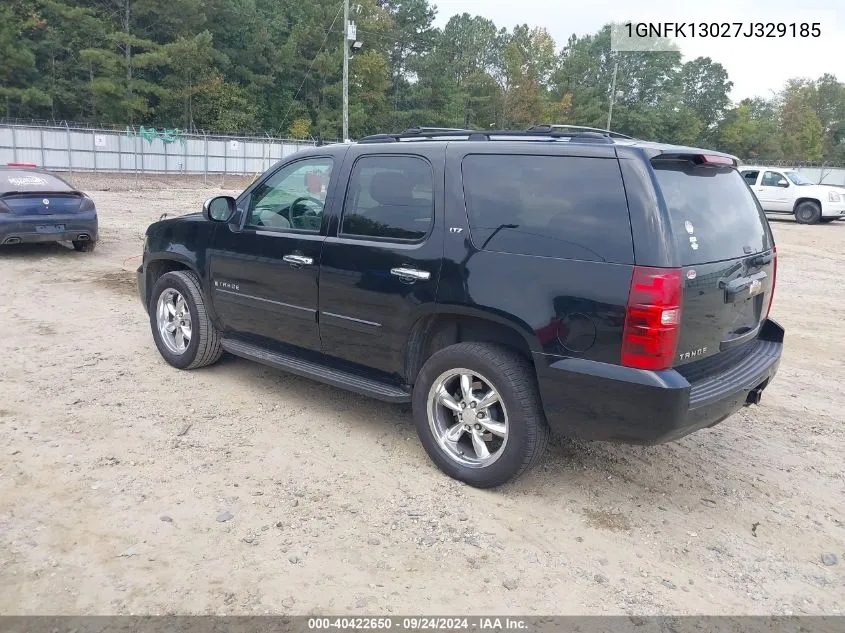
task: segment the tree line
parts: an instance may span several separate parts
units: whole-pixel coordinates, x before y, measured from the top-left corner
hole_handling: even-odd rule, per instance
[[[573,35],[559,46],[545,28],[520,25],[508,30],[481,16],[455,15],[441,28],[434,27],[436,8],[426,0],[352,0],[358,39],[364,44],[350,61],[350,136],[355,137],[418,125],[475,128],[523,128],[540,123],[566,123],[605,128],[614,65],[618,64],[612,128],[640,138],[720,149],[752,161],[786,160],[845,164],[845,85],[832,75],[790,80],[769,98],[746,99],[733,104],[728,96],[733,86],[724,67],[706,56],[684,62],[679,52],[610,52],[610,25],[591,35]],[[105,125],[140,125],[288,136],[339,138],[342,112],[342,6],[338,0],[5,0],[0,7],[0,106],[6,117],[77,121]]]

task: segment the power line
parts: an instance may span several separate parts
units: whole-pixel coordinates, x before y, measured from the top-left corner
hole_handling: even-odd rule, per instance
[[[309,76],[315,62],[318,56],[323,50],[336,21],[344,7],[344,3],[342,2],[333,20],[317,53],[313,59],[303,80],[294,96],[290,106],[281,125],[281,129],[283,130],[291,111],[296,103],[297,98]]]

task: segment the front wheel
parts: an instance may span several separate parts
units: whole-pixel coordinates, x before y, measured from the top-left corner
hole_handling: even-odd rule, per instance
[[[413,416],[417,432],[426,451],[438,467],[449,476],[481,489],[498,486],[518,476],[535,465],[544,453],[549,437],[549,430],[542,409],[532,366],[518,354],[504,346],[472,342],[453,345],[434,354],[424,365],[415,383],[413,397]]]
[[[799,204],[795,209],[795,217],[797,222],[803,224],[814,224],[818,223],[821,217],[821,209],[818,204],[814,202],[807,201]]]
[[[173,366],[182,369],[192,369],[212,364],[218,360],[222,354],[219,333],[214,326],[207,313],[198,278],[192,271],[173,271],[162,275],[153,286],[148,309],[154,340],[159,351],[165,360]]]

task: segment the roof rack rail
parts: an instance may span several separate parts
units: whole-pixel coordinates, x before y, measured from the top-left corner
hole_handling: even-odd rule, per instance
[[[445,132],[472,133],[476,131],[464,128],[454,128],[428,127],[414,126],[405,130],[402,134],[411,135],[423,135],[428,133]]]
[[[609,136],[612,138],[633,139],[633,137],[617,132],[610,130],[592,127],[566,124],[541,124],[532,127],[527,131],[544,131],[567,130],[575,130],[585,132],[594,132]]]
[[[447,137],[453,138],[458,137],[467,137],[468,140],[489,140],[486,135],[488,133],[474,130],[459,128],[410,127],[401,133],[378,134],[367,136],[359,139],[358,143],[370,143],[397,142],[403,139],[410,139],[423,140]]]
[[[370,135],[362,138],[357,141],[360,144],[374,143],[393,142],[397,142],[401,135],[395,134],[377,134],[373,135]]]
[[[535,126],[527,130],[472,130],[456,128],[434,128],[412,127],[401,133],[381,134],[367,136],[359,140],[358,143],[374,143],[397,142],[404,140],[417,141],[441,139],[446,140],[486,141],[499,140],[517,140],[521,138],[532,140],[543,140],[552,141],[565,138],[582,142],[605,143],[614,143],[613,138],[632,138],[618,133],[612,133],[594,128],[587,128],[576,126],[547,126]]]

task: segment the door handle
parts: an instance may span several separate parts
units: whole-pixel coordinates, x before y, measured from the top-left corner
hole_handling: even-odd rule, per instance
[[[294,254],[284,255],[282,260],[296,266],[308,266],[313,265],[314,261],[313,258]]]
[[[428,280],[431,276],[430,272],[416,269],[399,267],[401,268],[394,268],[390,271],[392,275],[398,277],[404,281]]]

